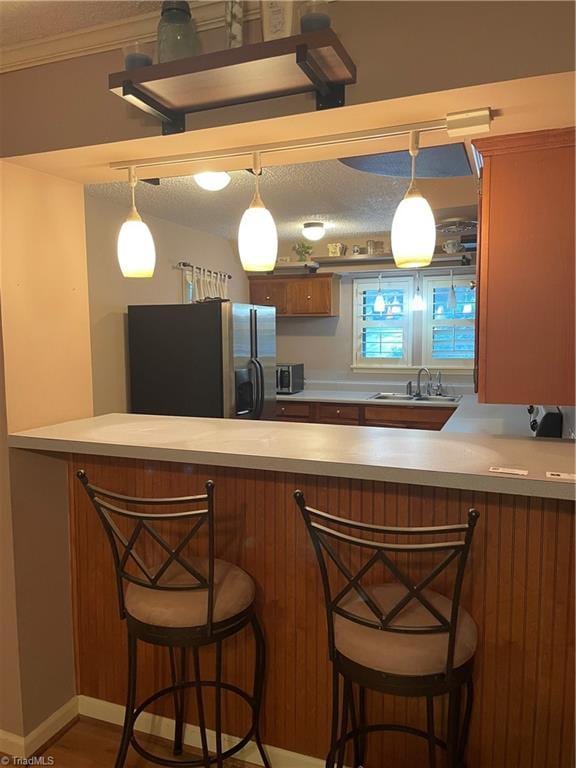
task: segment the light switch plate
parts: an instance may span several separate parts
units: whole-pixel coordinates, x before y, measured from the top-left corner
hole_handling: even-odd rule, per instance
[[[490,472],[506,474],[521,476],[524,476],[528,475],[528,470],[502,467],[494,466],[489,468]]]
[[[549,479],[568,480],[576,481],[576,474],[572,473],[568,473],[548,471],[545,476]]]

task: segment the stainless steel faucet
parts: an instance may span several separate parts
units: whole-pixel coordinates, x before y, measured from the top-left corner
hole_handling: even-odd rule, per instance
[[[422,398],[423,396],[421,388],[421,376],[424,371],[428,376],[428,381],[426,390],[426,394],[429,394],[431,385],[432,377],[430,370],[426,366],[419,369],[417,376],[417,386],[415,394],[416,398]]]

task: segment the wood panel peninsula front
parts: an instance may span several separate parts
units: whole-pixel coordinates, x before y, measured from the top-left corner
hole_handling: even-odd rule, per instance
[[[548,478],[546,472],[573,473],[573,445],[557,441],[320,424],[238,421],[113,414],[12,434],[9,445],[21,460],[42,456],[68,463],[77,691],[97,715],[124,701],[124,626],[118,619],[113,570],[106,538],[73,473],[83,467],[93,483],[130,495],[171,496],[198,493],[209,477],[216,482],[217,556],[236,563],[250,572],[256,581],[258,610],[264,621],[268,654],[263,730],[265,744],[293,753],[274,752],[281,765],[322,766],[329,738],[330,676],[321,588],[313,553],[291,494],[300,487],[311,505],[360,520],[390,525],[424,525],[460,522],[472,505],[481,513],[462,601],[480,628],[475,670],[476,694],[467,762],[470,768],[568,768],[573,764],[574,680],[574,482]],[[402,734],[389,733],[371,740],[366,764],[407,768],[426,764],[426,743]],[[421,700],[369,696],[369,718],[421,726],[426,710]],[[248,685],[252,667],[250,639],[241,637],[226,646],[225,675],[238,685]],[[167,654],[150,646],[142,656],[139,697],[143,697],[168,679]],[[224,730],[233,735],[242,733],[244,715],[226,703]],[[493,466],[527,470],[523,477],[490,472]],[[319,759],[299,762],[296,754]]]

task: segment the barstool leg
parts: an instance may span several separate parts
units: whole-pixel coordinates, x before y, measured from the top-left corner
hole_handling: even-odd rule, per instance
[[[185,702],[186,690],[183,686],[181,690],[174,690],[175,726],[173,752],[176,756],[182,754],[183,750],[183,731],[185,711]],[[186,682],[186,648],[180,648],[180,668],[179,672],[175,656],[176,652],[175,648],[171,647],[169,648],[172,679],[173,686]]]
[[[196,696],[202,749],[202,754],[205,768],[209,768],[210,764],[210,757],[208,748],[205,717],[204,712],[203,699],[199,653],[198,647],[193,647],[193,654]]]
[[[340,713],[339,690],[339,685],[340,677],[335,665],[333,662],[332,667],[332,718],[331,731],[330,748],[326,759],[325,768],[333,768],[334,765],[336,745],[338,740],[338,729]]]
[[[360,727],[364,727],[366,724],[366,691],[363,686],[359,686],[359,723]],[[366,750],[366,735],[364,732],[360,737],[360,765],[364,766]]]
[[[466,684],[466,704],[459,745],[458,750],[458,762],[463,765],[463,759],[467,744],[469,732],[474,696],[474,687],[472,677],[470,677]]]
[[[435,730],[434,723],[434,696],[426,696],[427,716],[428,747],[429,763],[429,768],[436,768]]]
[[[253,695],[254,701],[253,724],[255,741],[265,768],[271,768],[270,764],[262,743],[260,732],[260,723],[266,663],[266,656],[265,641],[262,629],[258,620],[255,614],[253,613],[251,621],[255,642],[255,669]]]
[[[362,756],[362,737],[357,731],[359,725],[359,721],[356,714],[356,705],[354,691],[354,687],[351,682],[349,685],[349,707],[352,731],[354,732],[353,740],[354,750],[354,768],[362,768],[363,761]]]
[[[223,768],[222,751],[222,709],[221,692],[222,670],[222,645],[221,641],[217,641],[216,646],[215,677],[215,738],[217,762],[218,768]]]
[[[458,764],[460,725],[461,695],[461,686],[459,685],[449,693],[448,716],[447,751],[447,768],[457,768]]]
[[[123,768],[126,758],[132,734],[133,722],[133,715],[135,707],[136,686],[137,672],[137,639],[129,630],[128,635],[128,681],[125,716],[121,741],[115,764],[115,768]]]
[[[337,768],[343,768],[346,750],[346,744],[345,737],[347,733],[348,727],[349,694],[351,684],[348,680],[344,680],[342,710],[342,717],[339,742],[341,742],[338,754]]]

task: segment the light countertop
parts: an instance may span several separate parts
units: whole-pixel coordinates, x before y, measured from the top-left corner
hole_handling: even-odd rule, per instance
[[[485,435],[465,435],[428,431],[298,423],[117,414],[109,414],[25,431],[9,435],[9,445],[13,448],[169,461],[360,479],[514,494],[546,498],[575,499],[574,481],[546,479],[546,471],[574,473],[574,446],[569,442]],[[493,466],[528,470],[527,476],[495,474],[488,470]]]

